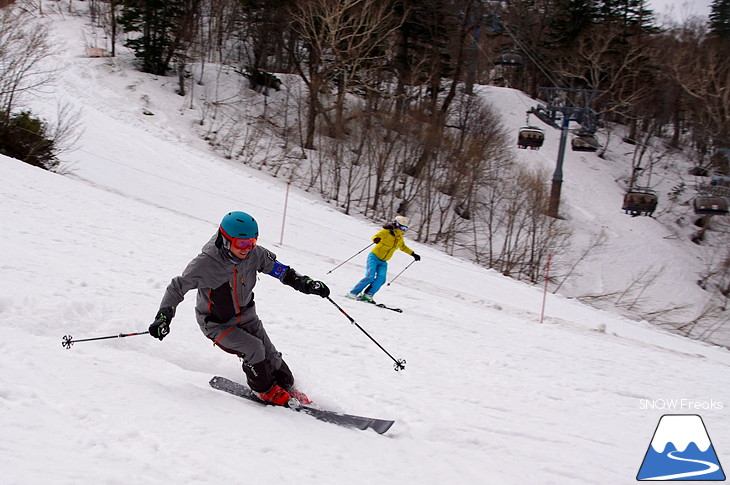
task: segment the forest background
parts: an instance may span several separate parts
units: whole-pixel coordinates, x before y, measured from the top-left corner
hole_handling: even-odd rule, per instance
[[[538,100],[587,109],[592,115],[579,132],[599,133],[598,155],[609,159],[611,147],[619,143],[632,146],[631,165],[619,182],[627,191],[639,187],[652,188],[651,176],[679,152],[695,177],[730,176],[730,0],[714,0],[709,18],[695,17],[659,25],[645,1],[447,1],[320,0],[304,1],[130,0],[92,1],[88,2],[92,26],[86,46],[112,58],[120,44],[134,51],[140,70],[161,77],[176,76],[178,94],[188,100],[195,90],[217,91],[198,106],[200,134],[220,154],[285,179],[299,187],[318,194],[348,214],[356,213],[380,222],[400,213],[412,218],[413,238],[520,280],[538,284],[547,277],[553,291],[568,290],[566,283],[581,261],[604,244],[600,234],[588,242],[573,239],[567,213],[547,214],[551,193],[547,174],[515,162],[512,133],[506,130],[497,111],[473,93],[476,85],[491,85],[517,89]],[[0,109],[5,134],[18,127],[39,135],[32,146],[7,147],[7,135],[1,152],[44,168],[59,170],[59,153],[74,135],[74,115],[60,107],[55,124],[48,124],[23,109],[22,96],[51,80],[52,71],[36,69],[52,50],[43,26],[28,19],[42,12],[42,5],[24,1],[2,10]],[[688,317],[685,306],[646,310],[635,304],[623,309],[695,338],[713,341],[725,322],[724,314],[730,289],[730,265],[725,222],[706,216],[684,222],[696,247],[713,244],[713,257],[697,280],[708,296]],[[211,86],[205,79],[244,78],[251,90],[264,95],[264,103],[242,105],[239,92],[226,93],[224,81]],[[658,275],[644,274],[627,288],[603,295],[569,294],[596,303],[630,291],[640,293]],[[666,196],[673,205],[686,207],[693,195],[685,183],[676,183]],[[559,88],[562,99],[550,99],[547,88]],[[669,210],[658,216],[668,220],[675,215]]]

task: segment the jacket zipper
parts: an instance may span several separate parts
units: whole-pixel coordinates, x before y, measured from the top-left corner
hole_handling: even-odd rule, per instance
[[[232,288],[234,295],[234,301],[236,308],[236,312],[238,316],[237,320],[239,325],[241,322],[241,309],[239,301],[238,290],[237,288],[238,284],[237,265],[234,265],[233,278],[233,288]]]
[[[394,253],[397,248],[398,244],[398,240],[397,236],[394,235],[394,243],[390,250],[386,253],[385,258],[384,260],[387,261]]]

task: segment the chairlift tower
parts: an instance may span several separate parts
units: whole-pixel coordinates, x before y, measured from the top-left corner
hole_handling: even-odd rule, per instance
[[[578,122],[586,132],[594,133],[601,124],[596,113],[590,106],[597,95],[604,91],[584,89],[541,87],[539,92],[543,99],[547,100],[546,104],[539,104],[527,112],[534,114],[544,122],[556,128],[561,130],[558,158],[553,176],[548,210],[547,215],[557,219],[558,215],[563,176],[563,164],[567,138],[571,121]]]

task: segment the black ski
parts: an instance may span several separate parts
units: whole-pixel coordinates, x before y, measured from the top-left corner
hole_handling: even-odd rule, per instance
[[[371,418],[339,413],[332,411],[318,409],[307,405],[299,405],[298,407],[288,408],[314,417],[319,420],[345,427],[363,430],[370,428],[380,434],[385,433],[394,423],[394,421]],[[210,381],[210,385],[214,388],[263,405],[273,405],[260,399],[246,386],[223,377],[215,376]]]
[[[375,302],[374,300],[368,300],[359,298],[352,298],[351,296],[347,296],[348,298],[353,299],[356,301],[372,304],[378,307],[400,313],[403,313],[403,310],[399,308],[386,305],[382,303]]]
[[[361,299],[358,298],[356,301],[372,304],[380,308],[382,308],[400,313],[403,313],[403,310],[399,308],[393,307],[391,307],[382,303],[378,303],[378,302]]]
[[[372,302],[376,305],[375,306],[389,310],[400,313],[403,313],[403,310],[401,308],[391,307],[386,305],[382,303],[378,303]]]

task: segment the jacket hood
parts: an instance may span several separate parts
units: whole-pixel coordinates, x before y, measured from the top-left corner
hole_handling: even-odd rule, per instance
[[[221,245],[216,243],[220,236],[218,231],[209,241],[205,243],[201,250],[202,253],[223,264],[236,264],[242,260],[236,257]]]

